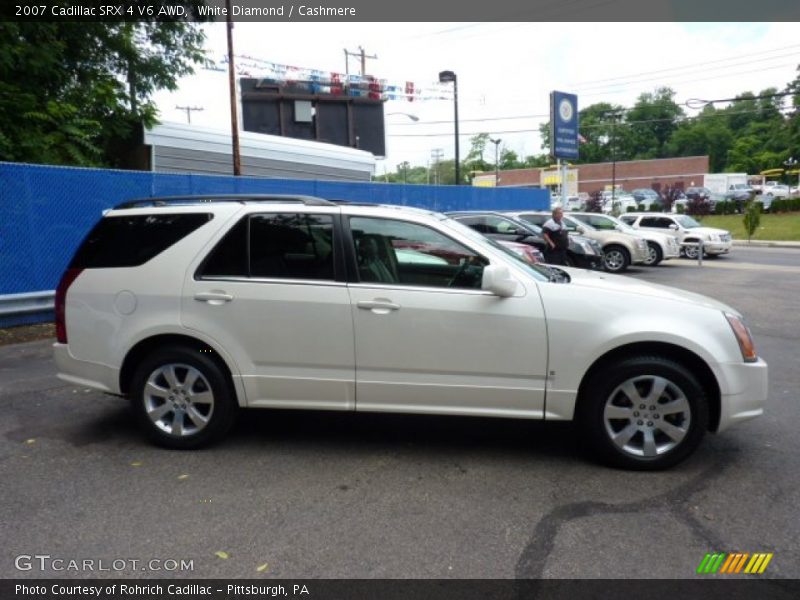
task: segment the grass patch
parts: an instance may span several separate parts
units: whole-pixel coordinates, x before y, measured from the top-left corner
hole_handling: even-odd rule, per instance
[[[762,214],[760,218],[760,224],[752,238],[753,240],[772,241],[800,241],[800,212],[792,213],[770,214]],[[734,239],[747,240],[743,219],[744,215],[710,215],[700,218],[694,217],[705,226],[723,229],[730,231]]]

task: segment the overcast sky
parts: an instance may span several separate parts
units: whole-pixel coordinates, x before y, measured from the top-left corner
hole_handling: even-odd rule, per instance
[[[522,156],[541,153],[538,125],[547,120],[549,92],[555,89],[579,94],[579,107],[603,101],[631,106],[639,94],[665,85],[674,88],[679,104],[691,99],[719,99],[771,87],[782,89],[795,77],[800,58],[800,40],[798,23],[402,23],[236,23],[234,30],[234,52],[297,67],[344,72],[344,48],[355,51],[360,46],[378,59],[367,61],[367,73],[391,81],[414,81],[418,88],[436,82],[439,70],[455,70],[459,83],[459,114],[462,134],[488,132]],[[406,112],[420,117],[416,123],[402,115],[387,116],[387,160],[377,162],[377,175],[405,160],[415,165],[425,165],[433,149],[442,148],[445,158],[454,157],[453,102],[448,100],[414,101],[387,101],[385,113]],[[186,123],[186,112],[175,110],[176,105],[202,106],[204,110],[192,113],[192,124],[229,130],[227,73],[202,70],[180,81],[180,90],[156,95],[162,121]],[[209,55],[220,60],[226,53],[225,24],[205,25]],[[461,158],[467,156],[469,135],[461,135]],[[351,58],[350,72],[358,72],[358,63]]]

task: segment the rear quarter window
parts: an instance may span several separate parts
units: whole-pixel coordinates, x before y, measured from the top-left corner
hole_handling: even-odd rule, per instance
[[[99,221],[83,241],[70,264],[70,268],[80,269],[130,267],[142,265],[179,241],[212,219],[213,215],[206,213],[181,213],[175,214],[141,215],[131,216],[108,216]]]

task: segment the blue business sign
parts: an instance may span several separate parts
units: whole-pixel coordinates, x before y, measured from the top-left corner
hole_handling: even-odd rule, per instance
[[[578,159],[578,118],[577,95],[556,91],[550,93],[550,138],[551,154],[554,158],[569,159]]]

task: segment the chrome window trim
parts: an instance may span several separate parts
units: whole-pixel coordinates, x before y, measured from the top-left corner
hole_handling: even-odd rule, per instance
[[[241,283],[285,284],[298,285],[308,285],[334,287],[346,287],[345,282],[330,280],[295,279],[279,278],[267,278],[231,276],[205,276],[199,278],[198,281],[221,281]]]
[[[358,283],[349,283],[348,287],[363,289],[380,289],[406,291],[438,292],[452,294],[460,294],[488,296],[495,296],[490,291],[480,289],[458,288],[452,288],[432,286],[393,285],[389,285],[380,283],[373,284],[360,282]]]

